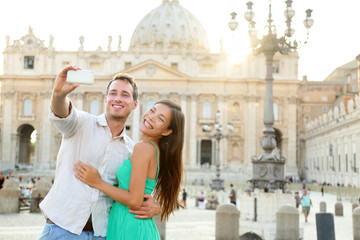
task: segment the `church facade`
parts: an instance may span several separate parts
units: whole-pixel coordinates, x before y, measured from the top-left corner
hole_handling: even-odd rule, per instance
[[[184,162],[186,169],[214,168],[216,164],[216,140],[210,138],[203,130],[204,125],[211,125],[213,133],[217,110],[221,112],[220,121],[226,134],[226,124],[231,123],[234,127],[232,137],[220,140],[220,165],[223,170],[237,173],[247,179],[251,177],[251,157],[263,154],[261,146],[265,95],[265,57],[249,55],[243,63],[232,63],[222,48],[218,53],[210,53],[207,36],[200,22],[176,0],[164,0],[160,6],[152,10],[140,21],[133,34],[129,48],[125,51],[121,47],[121,36],[115,49],[110,48],[113,40],[110,36],[107,49],[88,50],[84,48],[84,37],[79,38],[79,46],[77,51],[57,51],[54,43],[56,39],[50,35],[49,44],[45,47],[44,40],[37,37],[36,30],[31,28],[23,37],[12,42],[8,38],[4,53],[4,73],[0,76],[1,86],[0,125],[0,170],[19,168],[31,166],[37,169],[55,169],[56,159],[62,136],[48,120],[49,107],[52,88],[57,72],[66,66],[74,64],[95,71],[96,77],[93,85],[82,85],[69,96],[77,108],[95,114],[101,114],[104,110],[105,87],[116,73],[125,72],[135,77],[140,91],[140,105],[130,116],[126,125],[127,134],[136,142],[140,138],[139,125],[142,114],[159,99],[172,99],[181,105],[186,117],[185,131]],[[277,149],[281,155],[286,157],[286,175],[299,176],[300,159],[298,150],[299,105],[298,54],[292,51],[289,55],[275,55],[274,64],[274,109],[276,138],[278,143]]]

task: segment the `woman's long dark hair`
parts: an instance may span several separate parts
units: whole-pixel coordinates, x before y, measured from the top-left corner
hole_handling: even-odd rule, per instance
[[[169,100],[160,100],[155,104],[163,104],[171,108],[171,119],[169,127],[172,131],[171,134],[162,138],[159,143],[160,155],[160,168],[157,181],[157,184],[154,191],[155,198],[159,203],[162,210],[161,215],[161,220],[167,220],[169,216],[176,208],[177,201],[181,183],[183,170],[182,156],[182,152],[184,141],[184,115],[179,105]]]

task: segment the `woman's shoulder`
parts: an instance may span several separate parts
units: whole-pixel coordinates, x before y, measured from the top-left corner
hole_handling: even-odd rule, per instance
[[[156,153],[156,149],[154,145],[151,142],[147,141],[139,141],[139,142],[135,144],[134,148],[134,152],[138,152],[147,153],[150,155],[151,154]]]

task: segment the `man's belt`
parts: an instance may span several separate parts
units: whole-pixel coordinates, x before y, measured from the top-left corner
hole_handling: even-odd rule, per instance
[[[82,231],[87,231],[91,232],[95,231],[93,229],[91,218],[91,215],[89,219],[87,222]],[[52,224],[56,224],[48,218],[46,219],[46,223]]]

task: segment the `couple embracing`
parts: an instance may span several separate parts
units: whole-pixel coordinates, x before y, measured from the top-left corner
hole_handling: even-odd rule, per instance
[[[81,70],[75,66],[69,66],[59,72],[55,81],[51,99],[50,114],[50,119],[62,134],[62,141],[57,158],[54,185],[41,203],[40,207],[46,219],[46,224],[39,240],[67,239],[161,239],[152,218],[161,212],[161,219],[165,221],[175,209],[182,176],[182,149],[184,142],[184,116],[179,105],[169,100],[158,101],[152,108],[145,112],[140,124],[141,140],[135,145],[125,132],[125,123],[132,110],[138,108],[138,88],[133,78],[126,74],[118,74],[109,83],[106,90],[105,105],[105,112],[98,117],[76,109],[67,95],[80,85],[76,83],[67,83],[66,79],[68,70]]]

